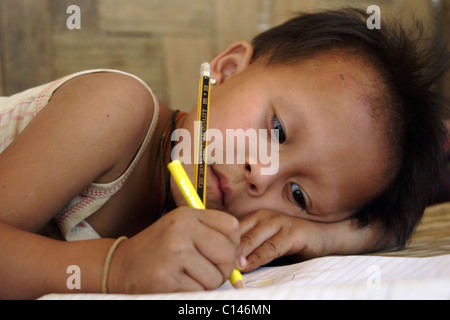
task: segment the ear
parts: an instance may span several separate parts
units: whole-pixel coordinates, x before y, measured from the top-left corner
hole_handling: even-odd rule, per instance
[[[250,64],[253,54],[253,46],[249,42],[245,41],[238,41],[233,43],[226,49],[212,60],[210,64],[211,68],[211,76],[216,79],[216,83],[219,84],[223,82],[230,76],[243,70]]]

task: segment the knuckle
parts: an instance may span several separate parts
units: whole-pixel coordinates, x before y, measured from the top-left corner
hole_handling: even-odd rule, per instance
[[[239,232],[240,227],[239,220],[236,218],[232,216],[231,217],[232,218],[231,220],[230,227],[233,233]]]
[[[238,246],[240,241],[240,226],[239,222],[236,218],[232,217],[232,218],[230,221],[229,229],[229,233],[231,236],[232,241],[235,246]]]
[[[269,252],[275,255],[279,254],[278,253],[278,249],[275,243],[270,239],[264,241],[262,245],[264,248],[268,249]]]
[[[205,286],[207,290],[212,290],[217,288],[225,282],[227,278],[226,275],[226,273],[222,270],[221,269],[217,276],[213,277],[209,283]]]
[[[274,222],[278,221],[282,217],[279,213],[269,210],[263,210],[262,213],[263,211],[262,217],[265,221]]]
[[[253,260],[260,261],[265,261],[267,258],[265,253],[260,250],[258,250],[252,253],[253,259]]]
[[[214,288],[217,288],[228,280],[233,272],[234,266],[230,265],[226,267],[225,267],[220,270],[221,273],[220,274],[216,279],[215,283],[214,284]]]
[[[231,246],[227,246],[227,249],[223,246],[219,252],[219,254],[215,256],[215,263],[219,268],[220,269],[226,269],[234,266],[234,264],[236,252],[235,248]]]
[[[195,215],[193,215],[187,210],[176,209],[166,216],[168,224],[172,227],[179,228],[182,230],[186,230],[190,227],[191,227],[193,222],[195,218]]]
[[[258,211],[258,217],[262,219],[268,219],[272,218],[273,214],[273,212],[269,210],[263,209]]]
[[[165,248],[166,253],[171,256],[174,257],[176,257],[182,255],[186,250],[186,249],[182,242],[178,241],[175,241],[168,243]]]
[[[179,290],[180,282],[178,278],[172,274],[164,274],[163,277],[158,278],[157,286],[153,289],[153,291],[162,292],[175,292]],[[164,281],[159,280],[164,278]]]
[[[222,214],[221,217],[222,228],[223,228],[229,233],[235,233],[239,231],[239,220],[237,219],[233,216],[229,214]]]
[[[245,245],[249,247],[253,247],[253,242],[254,242],[252,238],[248,235],[245,235],[241,236],[241,245]]]

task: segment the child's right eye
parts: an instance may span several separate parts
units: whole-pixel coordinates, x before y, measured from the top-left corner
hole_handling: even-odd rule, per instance
[[[277,138],[279,143],[281,144],[285,142],[286,138],[284,130],[276,114],[274,114],[271,121],[272,123],[272,128],[276,130],[276,138]]]

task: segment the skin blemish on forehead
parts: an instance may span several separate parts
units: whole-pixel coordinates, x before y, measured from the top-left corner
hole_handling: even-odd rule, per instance
[[[345,81],[345,78],[343,74],[339,74],[341,80],[344,81]]]

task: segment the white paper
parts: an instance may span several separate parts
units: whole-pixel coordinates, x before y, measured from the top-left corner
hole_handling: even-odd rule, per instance
[[[319,258],[304,262],[290,265],[275,267],[262,267],[252,272],[243,275],[247,289],[236,290],[228,282],[216,290],[204,292],[191,292],[164,294],[126,295],[78,294],[53,294],[44,296],[40,299],[187,299],[221,299],[228,300],[269,299],[415,299],[450,299],[450,255],[444,255],[433,257],[422,258],[402,257],[362,256],[336,256]]]

